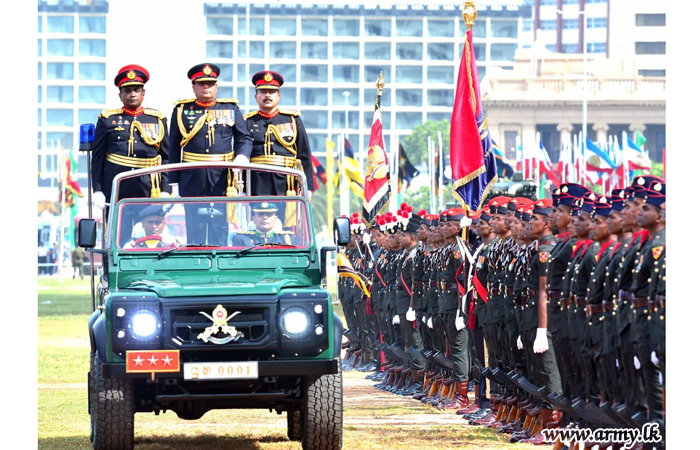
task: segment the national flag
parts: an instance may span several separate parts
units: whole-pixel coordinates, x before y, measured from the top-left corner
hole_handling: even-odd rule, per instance
[[[73,162],[69,155],[65,160],[64,185],[65,207],[73,207],[75,204],[75,196],[82,198],[84,197],[77,181],[73,177],[73,172],[72,168]],[[59,202],[62,202],[62,197],[59,193]]]
[[[506,159],[504,154],[494,141],[492,141],[493,149],[496,158],[497,166],[497,175],[502,178],[511,178],[514,172],[513,168],[507,159]]]
[[[401,142],[399,140],[399,156],[400,160],[399,167],[399,191],[401,191],[401,186],[402,182],[406,182],[406,188],[408,188],[413,178],[417,176],[420,172],[415,168],[408,158],[407,154],[406,154]]]
[[[460,63],[450,131],[450,157],[453,181],[452,195],[469,211],[474,211],[480,208],[493,184],[498,181],[496,160],[489,131],[482,109],[479,84],[479,79],[473,46],[471,26],[468,26],[464,47]]]
[[[537,169],[538,175],[537,179],[540,179],[540,174],[546,175],[549,180],[557,187],[561,184],[561,180],[555,171],[551,162],[548,152],[545,147],[538,134],[539,148],[539,152],[536,157],[538,165]]]
[[[371,287],[371,282],[361,274],[354,269],[346,255],[342,252],[338,251],[337,254],[337,264],[338,274],[341,278],[345,277],[353,279],[356,285],[360,287],[366,296],[370,296],[369,290],[367,286]]]
[[[372,224],[378,215],[384,213],[389,207],[389,202],[391,193],[389,175],[389,167],[384,144],[380,105],[381,101],[381,87],[376,96],[374,115],[371,130],[367,159],[363,208],[363,217],[368,227]],[[384,81],[380,72],[380,83]]]
[[[643,152],[643,146],[647,139],[646,138],[641,132],[639,128],[636,128],[635,133],[635,139],[634,141],[637,147],[641,149]]]
[[[610,185],[610,180],[616,167],[615,163],[610,157],[608,153],[595,143],[591,139],[587,137],[584,152],[584,157],[586,161],[586,167],[587,175],[591,183],[599,185],[603,187],[605,193],[607,193],[606,186]]]
[[[314,191],[319,188],[319,180],[325,185],[327,181],[327,177],[325,169],[315,156],[312,154],[311,156],[313,169],[314,179]]]
[[[651,161],[647,153],[642,150],[632,139],[630,136],[623,132],[622,144],[623,146],[623,157],[627,160],[630,170],[640,170],[648,172],[651,170]]]
[[[360,198],[364,197],[364,187],[359,162],[355,159],[353,150],[350,143],[346,138],[344,142],[344,147],[342,156],[342,165],[345,175],[349,181],[351,190]],[[338,187],[339,181],[339,173],[337,173],[334,182],[335,186]]]

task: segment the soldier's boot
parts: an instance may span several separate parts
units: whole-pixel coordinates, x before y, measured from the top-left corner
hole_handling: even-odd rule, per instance
[[[410,368],[406,369],[403,365],[400,371],[398,380],[395,385],[388,391],[392,393],[397,394],[405,387],[407,381],[408,375],[410,372]]]
[[[475,425],[487,426],[495,422],[500,408],[500,403],[496,403],[492,397],[491,412],[486,416],[484,418],[473,421]],[[470,424],[472,423],[470,420]]]
[[[411,396],[421,392],[423,388],[423,383],[425,376],[426,369],[416,370],[412,368],[410,378],[410,384],[404,390],[402,395]]]
[[[455,409],[464,408],[469,405],[468,396],[468,381],[464,382],[455,382],[455,394],[452,400],[444,404],[441,409]]]
[[[387,366],[385,370],[385,376],[381,382],[374,387],[376,387],[383,390],[388,386],[390,386],[392,382],[393,384],[394,378],[394,367],[392,366]]]
[[[426,403],[434,406],[444,399],[448,394],[454,381],[453,377],[448,377],[450,378],[445,379],[442,384],[439,392],[432,398]]]

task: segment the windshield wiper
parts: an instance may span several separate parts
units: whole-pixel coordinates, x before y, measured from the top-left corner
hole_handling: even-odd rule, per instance
[[[246,247],[237,252],[233,257],[236,258],[245,253],[251,250],[273,246],[294,247],[298,247],[295,245],[283,243],[263,243],[261,244],[254,244]]]
[[[182,246],[170,248],[163,251],[158,254],[157,259],[161,259],[162,258],[166,255],[176,250],[178,250],[188,248],[208,247],[212,247],[211,246],[210,244],[187,244]]]

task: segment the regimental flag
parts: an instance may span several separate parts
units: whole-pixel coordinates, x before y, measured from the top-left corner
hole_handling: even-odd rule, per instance
[[[351,190],[360,198],[364,198],[364,187],[359,162],[355,159],[354,152],[349,141],[346,138],[344,142],[344,147],[342,157],[342,165],[345,175],[349,181]],[[335,186],[338,187],[339,181],[339,173],[337,173],[334,182]]]
[[[514,170],[508,160],[506,159],[504,154],[494,141],[492,143],[492,147],[496,158],[497,168],[497,175],[501,178],[510,178],[513,176]]]
[[[361,274],[354,269],[346,255],[343,252],[337,251],[337,265],[339,277],[347,277],[353,279],[356,285],[362,289],[365,295],[369,297],[370,295],[368,285],[371,290],[371,282]]]
[[[412,164],[408,158],[402,145],[399,140],[399,158],[400,158],[398,187],[399,193],[402,189],[402,182],[405,182],[406,189],[410,186],[410,182],[411,182],[413,178],[420,174],[420,173]]]
[[[555,187],[557,187],[562,183],[559,176],[554,169],[550,159],[549,154],[540,138],[538,133],[539,148],[539,152],[537,155],[537,172],[540,176],[537,178],[541,179],[541,175],[543,174],[547,176],[548,180],[550,180]]]
[[[647,139],[646,138],[641,132],[639,128],[636,128],[635,133],[635,145],[643,151],[644,150],[643,146]]]
[[[66,207],[73,207],[75,204],[75,196],[82,198],[84,197],[77,181],[73,178],[72,161],[70,157],[66,157],[64,174],[65,180],[64,188],[65,204]],[[62,196],[59,193],[59,203],[63,200]]]
[[[314,180],[314,191],[319,188],[319,181],[325,185],[327,181],[327,178],[325,169],[315,156],[312,154],[311,156],[313,168]]]
[[[587,176],[591,183],[603,186],[605,195],[609,193],[605,188],[610,186],[613,173],[616,167],[615,163],[608,153],[602,149],[595,143],[587,137],[584,153],[584,157],[586,161]]]
[[[623,132],[622,144],[623,146],[623,156],[628,162],[630,170],[641,170],[648,174],[651,169],[651,161],[647,153],[640,148],[632,139],[630,136]]]
[[[373,223],[377,215],[384,213],[388,209],[391,190],[390,189],[388,160],[386,155],[383,137],[380,103],[381,99],[381,89],[378,92],[375,103],[375,109],[369,142],[369,146],[367,160],[363,209],[363,217],[368,227]],[[380,73],[380,80],[383,81]]]
[[[469,25],[460,64],[450,131],[450,158],[453,181],[452,195],[469,211],[474,211],[480,208],[493,184],[498,180],[496,159],[492,147],[492,142],[481,104],[478,72],[473,48],[471,27]]]

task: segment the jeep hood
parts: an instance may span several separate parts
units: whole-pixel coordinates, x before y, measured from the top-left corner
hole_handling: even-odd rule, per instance
[[[146,275],[142,274],[130,276],[120,277],[119,284],[120,289],[137,289],[153,291],[160,297],[170,298],[179,297],[231,295],[265,295],[278,294],[283,288],[306,287],[311,286],[311,280],[303,274],[296,272],[286,272],[278,269],[267,271],[239,271],[229,274],[218,274],[214,275],[194,274],[181,275],[170,273],[166,275],[160,274]]]

